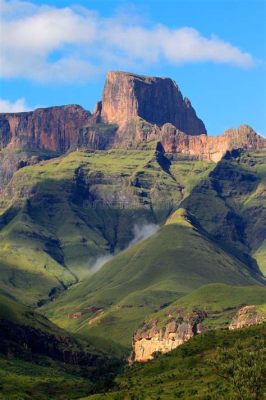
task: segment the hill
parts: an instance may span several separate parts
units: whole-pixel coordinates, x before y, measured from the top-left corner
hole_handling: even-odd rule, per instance
[[[95,400],[106,399],[111,400],[138,399],[163,400],[186,399],[197,400],[230,399],[234,400],[241,399],[247,400],[258,399],[263,399],[266,391],[265,370],[265,348],[266,334],[265,325],[258,326],[234,331],[214,331],[199,335],[180,347],[165,355],[158,355],[154,360],[144,364],[138,363],[126,369],[124,373],[115,378],[115,387],[110,391],[87,397],[81,400]]]
[[[133,333],[143,319],[149,314],[164,307],[178,298],[207,283],[223,283],[238,285],[263,284],[263,280],[258,271],[247,266],[237,258],[227,253],[200,228],[193,219],[184,210],[180,209],[168,219],[167,224],[160,228],[158,232],[149,238],[116,256],[103,266],[101,270],[68,291],[58,298],[56,302],[48,305],[45,310],[48,316],[59,325],[74,332],[78,332],[84,336],[94,337],[95,344],[99,338],[111,340],[129,350]],[[108,328],[108,337],[105,333]]]
[[[64,156],[19,169],[1,193],[0,214],[0,291],[28,304],[41,304],[89,274],[99,257],[114,254],[128,246],[135,236],[134,229],[150,224],[160,225],[189,192],[197,182],[208,174],[215,164],[200,161],[186,160],[173,161],[171,165],[171,174],[165,167],[166,157],[156,149],[154,144],[153,150],[114,150],[107,152],[89,152],[75,151]]]
[[[116,360],[108,358],[105,354],[87,343],[75,338],[52,323],[43,316],[35,312],[32,308],[24,306],[0,295],[0,377],[1,381],[0,394],[0,399],[64,399],[67,391],[69,399],[79,398],[83,394],[95,391],[95,387],[100,387],[111,379],[112,375],[119,366]],[[101,375],[105,373],[105,378]]]
[[[227,154],[221,161],[220,161],[209,175],[207,179],[202,180],[199,184],[195,186],[190,195],[183,201],[182,206],[195,216],[203,228],[217,240],[228,248],[253,257],[257,262],[262,272],[265,273],[265,258],[266,216],[266,199],[265,195],[266,179],[266,152],[262,150],[254,153],[240,150],[236,151]]]
[[[181,345],[192,338],[196,335],[210,330],[227,329],[236,329],[261,323],[266,320],[266,288],[254,285],[241,287],[242,286],[232,286],[221,284],[209,284],[196,289],[191,293],[181,298],[159,311],[148,316],[133,336],[133,349],[131,359],[133,361],[145,362],[151,359],[159,352],[166,353]]]

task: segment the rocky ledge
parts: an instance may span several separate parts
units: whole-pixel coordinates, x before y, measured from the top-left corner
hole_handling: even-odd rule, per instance
[[[206,329],[204,321],[209,318],[213,319],[214,315],[202,310],[187,312],[181,310],[175,310],[168,315],[165,321],[154,320],[144,323],[144,325],[134,333],[133,340],[133,350],[129,360],[129,364],[136,362],[146,362],[153,359],[157,353],[166,353],[174,349],[189,340],[194,336],[201,333]],[[229,330],[239,329],[253,325],[262,323],[266,321],[266,314],[264,306],[249,305],[239,308],[230,323],[225,324],[224,328],[229,328]]]
[[[153,359],[156,353],[167,353],[190,339],[195,335],[202,332],[202,322],[207,313],[199,311],[200,312],[194,312],[190,314],[184,314],[180,312],[177,317],[169,322],[165,326],[159,327],[158,325],[158,321],[153,321],[149,324],[144,326],[136,331],[133,338],[133,353],[130,362],[145,362]]]
[[[245,306],[240,309],[239,310],[233,319],[229,326],[229,329],[232,330],[238,329],[262,323],[266,320],[266,310],[265,312],[261,311],[259,311],[257,306],[251,305],[249,306]]]

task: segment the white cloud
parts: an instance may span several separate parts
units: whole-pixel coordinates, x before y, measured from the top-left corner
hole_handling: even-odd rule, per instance
[[[104,70],[109,69],[134,67],[158,63],[177,65],[192,62],[202,62],[207,61],[230,64],[240,67],[250,67],[254,65],[254,61],[251,55],[215,36],[206,37],[193,28],[185,27],[170,29],[163,25],[146,25],[134,16],[117,15],[111,18],[103,18],[96,13],[81,7],[75,7],[59,8],[15,0],[8,1],[0,0],[1,14],[1,38],[0,75],[4,78],[21,77],[38,81],[63,81],[88,80]]]
[[[14,102],[10,102],[9,100],[4,99],[0,99],[0,113],[7,113],[20,112],[29,111],[29,109],[24,98],[20,98]]]

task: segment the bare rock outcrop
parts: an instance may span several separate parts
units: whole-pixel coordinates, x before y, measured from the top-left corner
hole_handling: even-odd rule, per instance
[[[77,129],[81,127],[88,122],[91,114],[80,106],[76,105],[67,105],[63,106],[36,109],[35,111],[19,113],[4,113],[0,114],[0,150],[5,147],[12,148],[40,150],[47,150],[55,152],[63,153],[73,146],[77,141]]]
[[[188,315],[181,313],[178,316],[167,323],[162,327],[158,327],[158,321],[152,321],[151,324],[146,325],[135,332],[133,339],[133,353],[130,362],[145,362],[153,359],[156,353],[166,353],[174,349],[187,341],[197,334],[201,333],[203,329],[201,323],[206,316],[206,313],[199,311]]]
[[[166,152],[171,153],[179,153],[194,157],[197,159],[218,162],[226,153],[226,152],[234,149],[255,150],[266,148],[266,139],[256,133],[252,128],[247,125],[242,125],[236,129],[229,129],[219,136],[209,136],[203,135],[193,136],[187,135],[180,131],[170,124],[166,124],[162,126],[160,134],[162,144]]]
[[[252,128],[246,125],[242,125],[237,129],[230,129],[220,136],[207,136],[204,124],[197,116],[189,100],[183,97],[179,88],[173,80],[169,78],[148,77],[124,72],[108,72],[102,98],[96,105],[93,114],[76,105],[69,105],[57,107],[43,108],[31,112],[15,113],[0,113],[0,151],[4,148],[26,150],[46,150],[61,154],[75,147],[80,147],[90,150],[104,150],[112,148],[134,148],[140,149],[149,146],[155,142],[160,142],[166,153],[180,154],[197,159],[218,162],[229,150],[238,149],[258,150],[266,147],[266,139],[257,134]],[[9,175],[4,171],[1,175]]]
[[[258,324],[263,322],[266,321],[266,313],[262,312],[258,313],[258,311],[257,306],[253,305],[248,305],[250,306],[245,306],[239,309],[229,326],[229,330],[233,330],[242,328]]]
[[[179,88],[175,82],[169,78],[149,77],[123,72],[108,72],[102,98],[101,104],[98,104],[94,114],[95,116],[100,114],[102,120],[107,123],[115,123],[119,125],[120,130],[124,131],[129,122],[139,117],[149,123],[161,126],[166,123],[171,123],[178,129],[189,135],[207,134],[206,129],[203,122],[197,117],[196,113],[188,99],[183,97]]]

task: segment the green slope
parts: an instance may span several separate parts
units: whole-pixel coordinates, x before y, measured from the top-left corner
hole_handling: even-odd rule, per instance
[[[127,250],[119,254],[110,261],[97,273],[66,292],[55,302],[48,305],[45,311],[50,318],[58,324],[70,330],[86,336],[98,338],[109,339],[124,346],[129,350],[133,332],[148,314],[165,306],[176,299],[207,283],[225,283],[235,285],[244,285],[257,284],[261,279],[258,273],[254,270],[250,269],[238,259],[228,254],[206,235],[183,210],[179,209],[155,235]],[[80,318],[70,318],[71,313],[82,312]],[[91,306],[95,306],[99,309],[91,311]]]
[[[176,208],[197,182],[208,174],[214,165],[206,162],[194,161],[172,161],[171,174],[163,169],[157,161],[154,143],[154,150],[114,150],[106,152],[100,151],[89,153],[78,151],[30,166],[19,169],[0,194],[0,292],[7,293],[24,302],[34,304],[53,296],[59,291],[83,278],[90,273],[90,268],[100,255],[105,255],[121,250],[132,240],[134,224],[151,223],[162,224],[174,207]]]
[[[119,366],[117,361],[108,357],[102,352],[97,350],[89,344],[74,337],[56,326],[43,316],[35,312],[32,308],[21,305],[1,295],[0,298],[0,399],[66,399],[76,399],[95,390],[108,382]]]
[[[206,316],[202,322],[203,330],[228,328],[228,326],[240,308],[249,305],[256,305],[258,314],[265,311],[266,303],[266,287],[254,285],[248,286],[234,286],[222,284],[208,284],[197,289],[172,303],[167,307],[157,312],[150,315],[145,322],[145,326],[156,320],[158,327],[163,327],[172,320],[178,317],[180,313],[189,314],[196,310],[204,311]]]
[[[115,379],[116,386],[111,390],[87,397],[81,400],[98,400],[102,399],[111,400],[172,400],[176,399],[189,400],[221,400],[225,399],[236,400],[247,400],[264,399],[266,392],[265,368],[266,362],[265,344],[266,338],[266,324],[235,331],[214,331],[199,335],[180,347],[145,364],[135,364]],[[220,376],[226,376],[226,380]]]
[[[208,178],[196,185],[189,196],[183,201],[182,206],[194,215],[206,231],[234,252],[237,251],[255,258],[262,272],[265,272],[266,208],[266,154],[265,150],[254,152],[246,152],[234,151],[219,162]]]

